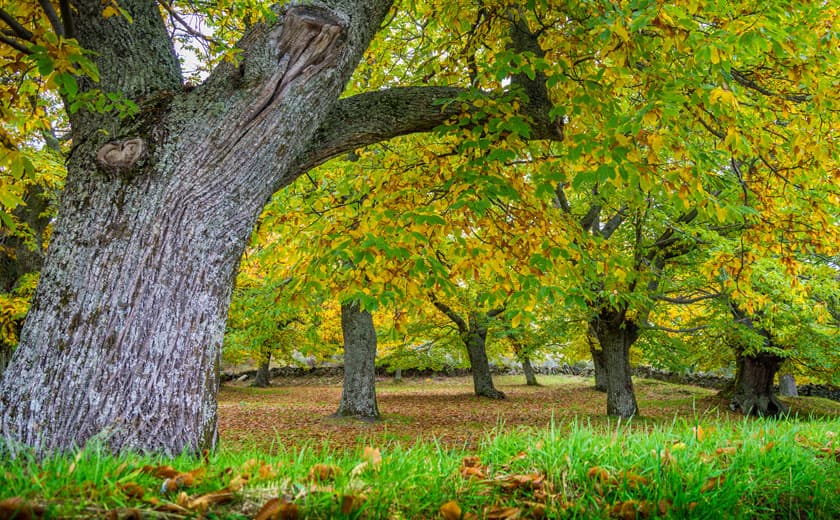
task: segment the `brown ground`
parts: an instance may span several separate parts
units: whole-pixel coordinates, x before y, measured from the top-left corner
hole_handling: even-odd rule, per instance
[[[334,448],[353,447],[361,443],[377,446],[392,440],[412,444],[419,439],[437,439],[444,446],[473,446],[501,425],[508,429],[515,427],[547,427],[552,421],[560,425],[576,420],[594,426],[607,427],[606,395],[595,391],[591,379],[562,376],[545,376],[541,378],[542,387],[526,387],[520,377],[507,376],[495,378],[497,387],[507,394],[508,399],[499,402],[473,396],[471,379],[467,377],[416,379],[406,379],[397,385],[389,379],[377,382],[378,405],[384,420],[372,423],[329,417],[337,408],[341,393],[341,380],[320,378],[275,379],[273,388],[257,389],[244,386],[224,385],[219,396],[219,425],[222,444],[229,449],[256,447],[271,451],[308,445],[319,450],[326,440]],[[654,380],[638,380],[636,384],[637,398],[642,416],[633,419],[634,424],[644,427],[674,421],[674,415],[693,421],[695,417],[732,416],[727,406],[717,398],[714,390],[690,386],[672,385]],[[793,403],[795,411],[840,415],[840,404],[827,401],[813,404],[807,397]]]

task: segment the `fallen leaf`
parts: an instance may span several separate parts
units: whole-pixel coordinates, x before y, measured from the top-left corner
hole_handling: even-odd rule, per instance
[[[8,519],[23,520],[27,520],[37,518],[42,518],[45,512],[45,508],[33,502],[31,502],[20,497],[12,497],[0,501],[0,519],[4,520]]]
[[[146,465],[141,468],[141,472],[153,475],[160,478],[172,478],[178,475],[181,472],[179,472],[170,466],[156,466]]]
[[[284,498],[273,498],[261,506],[253,520],[297,520],[298,514],[298,507]]]
[[[520,518],[521,511],[520,508],[493,506],[484,509],[484,518],[487,520],[514,520]]]
[[[220,491],[218,492],[209,493],[188,501],[186,507],[192,511],[205,512],[213,505],[228,503],[235,499],[235,493],[228,491]]]
[[[382,459],[380,449],[367,446],[364,449],[362,457],[371,467],[375,468],[379,466]]]
[[[673,505],[673,500],[669,498],[664,498],[659,500],[658,506],[658,510],[659,514],[664,516],[668,514],[671,509]]]
[[[624,471],[621,475],[622,480],[626,483],[627,486],[632,489],[637,489],[641,486],[645,486],[650,484],[650,480],[643,476],[628,471]]]
[[[445,520],[461,520],[462,512],[460,507],[456,501],[449,501],[442,505],[439,510],[441,514]]]
[[[760,453],[764,454],[768,452],[772,449],[774,445],[774,441],[771,441],[766,444],[760,448]]]
[[[720,476],[708,478],[704,484],[701,489],[701,492],[707,492],[715,489],[719,487],[723,484],[725,479],[725,475],[718,475]]]
[[[145,493],[145,489],[139,485],[133,482],[129,482],[124,484],[117,484],[118,489],[123,493],[126,497],[139,500],[142,499]]]
[[[733,455],[737,452],[737,448],[733,446],[728,446],[730,447],[725,447],[717,448],[715,453],[717,454],[715,455]]]
[[[475,467],[461,467],[461,474],[463,478],[475,478],[480,480],[486,478],[484,473],[481,468]]]
[[[226,489],[232,492],[236,492],[240,490],[247,483],[248,479],[246,475],[240,475],[233,478],[230,482]]]
[[[701,441],[707,438],[715,431],[715,427],[710,427],[704,430],[701,426],[697,425],[699,426],[694,427],[693,430],[696,440]]]
[[[463,467],[480,467],[481,465],[480,458],[476,456],[463,457],[461,465]]]
[[[273,470],[271,466],[266,464],[261,464],[261,465],[258,471],[258,477],[261,479],[267,479],[276,476],[276,474]]]
[[[545,485],[545,480],[543,475],[539,474],[522,474],[518,475],[510,475],[498,477],[493,481],[504,489],[509,490],[521,489],[532,490],[542,489]]]
[[[361,509],[365,502],[367,498],[363,495],[343,495],[341,501],[341,510],[342,514],[349,515]]]
[[[310,469],[309,476],[310,480],[317,481],[323,481],[330,480],[340,473],[340,468],[331,465],[321,464],[320,463],[315,465]]]
[[[587,477],[591,479],[596,479],[603,483],[607,482],[609,479],[609,474],[606,469],[595,466],[590,468],[587,472]]]

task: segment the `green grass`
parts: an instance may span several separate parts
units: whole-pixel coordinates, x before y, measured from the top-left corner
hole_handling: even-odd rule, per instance
[[[0,517],[4,518],[2,500],[17,497],[45,509],[46,517],[77,515],[97,518],[112,510],[119,517],[162,511],[173,517],[198,515],[201,496],[227,490],[227,503],[212,503],[204,516],[220,518],[252,518],[271,497],[286,497],[304,518],[443,518],[440,506],[454,500],[467,519],[472,512],[479,518],[502,512],[502,507],[518,508],[523,517],[574,518],[643,517],[684,518],[840,518],[840,438],[840,419],[723,421],[710,418],[676,419],[666,426],[611,421],[606,427],[574,421],[556,424],[545,430],[497,427],[474,452],[426,442],[407,447],[403,442],[381,446],[381,463],[355,470],[365,459],[362,442],[356,451],[335,451],[319,446],[275,450],[271,458],[244,445],[200,459],[185,456],[168,460],[139,456],[111,456],[93,447],[72,456],[50,458],[40,462],[25,457],[4,462],[0,475]],[[165,481],[150,470],[168,464],[180,472],[194,471],[197,483],[167,492],[160,489]],[[310,476],[317,463],[337,467],[339,472],[318,482]],[[475,455],[478,478],[464,478],[462,459]],[[144,497],[130,496],[142,488]]]

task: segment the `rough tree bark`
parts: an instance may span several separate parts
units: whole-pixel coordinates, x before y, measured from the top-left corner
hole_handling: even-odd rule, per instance
[[[341,321],[344,345],[344,378],[342,395],[339,407],[335,415],[342,417],[353,417],[366,420],[374,420],[379,418],[375,389],[375,361],[377,345],[375,330],[371,313],[361,309],[357,300],[341,304]]]
[[[99,0],[76,0],[71,9],[77,39],[91,54],[101,74],[99,84],[79,77],[80,93],[94,89],[121,93],[141,108],[132,119],[80,110],[70,115],[74,148],[67,163],[68,173],[51,244],[31,308],[10,368],[21,377],[0,382],[0,434],[12,445],[29,445],[38,453],[69,450],[95,437],[115,451],[133,450],[171,454],[214,447],[216,440],[216,401],[219,355],[233,278],[253,223],[270,195],[316,164],[357,147],[390,137],[427,130],[447,120],[455,108],[441,108],[437,100],[448,95],[440,87],[394,89],[337,99],[391,5],[391,0],[323,0],[312,5],[283,6],[273,24],[252,26],[237,47],[243,49],[239,66],[222,63],[199,88],[184,90],[178,62],[155,2],[120,0],[133,22],[117,15],[103,20]],[[561,140],[563,127],[547,117],[551,110],[537,101],[523,104],[523,110],[533,121],[532,138]]]
[[[114,451],[129,449],[172,454],[214,447],[216,440],[216,400],[219,357],[232,280],[254,221],[271,194],[300,174],[293,166],[332,106],[390,6],[391,1],[342,2],[285,8],[273,26],[255,25],[239,44],[244,51],[240,67],[222,63],[199,88],[185,93],[176,57],[155,2],[121,0],[120,5],[132,15],[132,24],[118,16],[102,19],[100,1],[74,2],[76,34],[82,46],[92,50],[101,76],[100,89],[122,93],[141,107],[140,114],[129,120],[81,110],[70,116],[75,147],[68,161],[68,174],[53,237],[32,306],[10,367],[19,377],[0,382],[0,431],[10,444],[24,443],[39,453],[72,449],[95,437]],[[80,80],[81,90],[94,88],[90,81]]]
[[[732,385],[722,391],[722,395],[730,399],[730,408],[741,411],[744,415],[765,416],[776,416],[786,414],[789,408],[780,401],[773,391],[774,378],[784,359],[776,353],[764,351],[747,354],[741,345],[734,345],[733,349],[736,357],[736,374]],[[770,347],[772,343],[772,338],[769,331],[763,328],[757,328],[755,323],[751,317],[733,302],[730,302],[730,310],[737,323],[743,326],[756,331],[763,339],[765,347]]]
[[[624,311],[602,310],[598,316],[590,324],[590,328],[594,331],[602,350],[607,382],[607,414],[624,418],[630,418],[638,412],[638,407],[635,395],[629,358],[630,348],[638,337],[639,333],[638,325],[627,319]]]
[[[470,311],[467,321],[451,308],[432,295],[432,303],[457,326],[462,341],[467,349],[474,386],[474,395],[496,399],[506,399],[505,394],[495,388],[492,377],[486,352],[486,337],[488,329],[487,324],[488,320],[502,313],[504,309],[494,309],[483,315]]]
[[[773,391],[774,378],[784,358],[768,352],[760,352],[754,355],[744,355],[736,352],[736,373],[734,382],[729,390],[730,406],[733,410],[739,410],[746,415],[769,417],[786,414],[789,407],[780,401]]]

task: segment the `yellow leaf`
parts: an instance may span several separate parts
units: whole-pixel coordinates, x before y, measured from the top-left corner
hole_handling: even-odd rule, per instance
[[[521,323],[522,319],[522,315],[520,314],[515,314],[511,321],[511,327],[513,328],[517,328]]]
[[[109,5],[103,10],[102,15],[105,18],[109,18],[113,16],[117,16],[120,14],[118,10],[113,5]]]
[[[736,97],[732,92],[719,87],[713,89],[710,93],[710,101],[714,103],[718,102],[730,105],[733,108],[738,108],[738,102]]]
[[[621,20],[616,20],[616,21],[611,28],[612,32],[620,37],[622,41],[627,42],[629,41],[629,35],[626,29],[622,24]]]
[[[461,520],[461,509],[456,501],[450,501],[440,506],[440,512],[443,517],[447,520]]]

